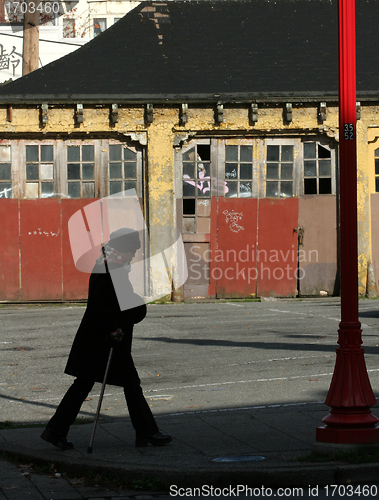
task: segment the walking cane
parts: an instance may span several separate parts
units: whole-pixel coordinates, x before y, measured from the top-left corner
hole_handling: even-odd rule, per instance
[[[108,373],[112,356],[114,347],[111,347],[106,368],[102,385],[99,399],[93,427],[92,433],[87,451],[88,453],[92,453],[92,447],[96,429],[99,417],[102,401],[105,389]]]
[[[91,436],[88,448],[87,449],[87,453],[92,453],[92,447],[99,417],[101,406],[106,384],[108,373],[113,352],[113,347],[111,347],[110,350],[105,372],[100,394],[98,404]],[[100,200],[101,224],[102,232],[101,237],[102,247],[102,251],[104,259],[104,264],[107,272],[109,272],[107,263],[105,250],[103,242],[104,241],[103,224],[103,210],[102,201]]]

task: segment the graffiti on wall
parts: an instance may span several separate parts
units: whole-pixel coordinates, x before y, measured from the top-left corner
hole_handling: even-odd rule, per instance
[[[242,219],[243,215],[243,213],[238,213],[233,210],[231,211],[224,210],[223,213],[225,215],[225,219],[226,223],[230,223],[229,227],[232,232],[236,232],[237,234],[240,230],[244,230],[244,226],[243,228],[238,222]]]

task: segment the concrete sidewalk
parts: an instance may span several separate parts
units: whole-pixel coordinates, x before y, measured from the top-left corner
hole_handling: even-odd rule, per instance
[[[307,487],[313,485],[340,484],[377,481],[379,476],[379,463],[352,465],[337,461],[319,462],[302,461],[301,458],[309,455],[315,442],[315,430],[329,410],[323,403],[296,404],[198,411],[156,416],[159,427],[174,436],[173,442],[165,447],[134,448],[134,432],[128,419],[102,419],[97,429],[92,454],[86,453],[92,429],[92,424],[72,426],[69,436],[76,449],[62,452],[40,439],[42,428],[20,428],[0,431],[0,450],[17,456],[24,464],[35,463],[52,463],[55,467],[62,466],[74,477],[80,478],[84,471],[109,472],[129,483],[142,478],[152,478],[160,481],[159,493],[169,492],[171,485],[190,488],[206,485],[221,487],[244,485],[251,487]],[[142,495],[138,491],[126,490],[109,490],[83,486],[79,480],[70,482],[63,477],[40,475],[27,468],[20,468],[7,462],[2,462],[0,473],[0,499],[51,499],[128,498]]]

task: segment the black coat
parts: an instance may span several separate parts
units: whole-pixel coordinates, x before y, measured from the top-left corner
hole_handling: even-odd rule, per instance
[[[121,312],[115,291],[109,273],[96,273],[99,269],[96,265],[89,279],[89,289],[87,307],[73,343],[65,370],[67,374],[93,381],[102,383],[111,345],[108,337],[109,333],[119,328],[125,333],[121,342],[117,343],[114,349],[108,375],[107,383],[112,385],[123,386],[127,385],[128,379],[135,371],[131,355],[133,325],[143,320],[146,314],[146,306],[138,295],[134,294],[132,286],[129,280],[127,281],[128,297],[137,306]]]

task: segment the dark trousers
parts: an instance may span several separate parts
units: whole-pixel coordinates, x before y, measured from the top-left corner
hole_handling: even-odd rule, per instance
[[[58,407],[54,415],[50,420],[47,426],[51,431],[62,437],[66,437],[70,427],[74,422],[84,401],[87,397],[95,382],[84,379],[77,378],[68,390]],[[155,434],[158,430],[155,420],[143,394],[142,389],[139,384],[133,384],[124,387],[124,393],[131,421],[137,436],[142,437]]]

